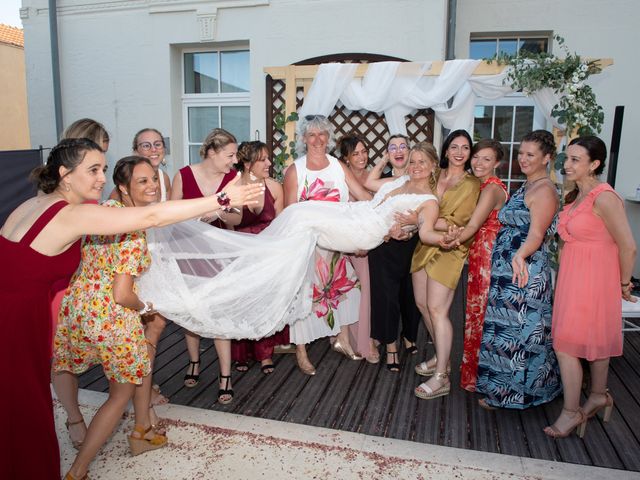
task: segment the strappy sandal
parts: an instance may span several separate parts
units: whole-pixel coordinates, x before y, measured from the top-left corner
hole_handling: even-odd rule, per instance
[[[65,475],[64,480],[90,480],[88,476],[88,474],[86,474],[81,477],[77,479],[69,472]]]
[[[588,419],[581,408],[574,410],[570,410],[563,407],[562,411],[572,414],[572,418],[576,419],[577,421],[569,425],[568,429],[564,431],[559,430],[554,424],[544,428],[543,432],[548,436],[555,439],[568,437],[575,429],[577,434],[581,438],[583,438],[585,434],[587,421]]]
[[[166,426],[163,420],[158,416],[153,407],[153,405],[150,405],[149,410],[149,421],[153,430],[160,435],[166,436]]]
[[[275,369],[275,365],[272,363],[268,364],[265,364],[261,365],[261,370],[265,375],[269,375],[273,373]]]
[[[68,418],[65,422],[65,424],[66,428],[69,433],[70,438],[72,446],[77,450],[80,450],[83,444],[84,440],[73,440],[71,437],[69,430],[71,426],[83,424],[85,431],[85,436],[87,428],[84,419],[82,418],[83,419],[73,422],[69,422]]]
[[[234,393],[233,389],[228,388],[231,379],[231,375],[220,375],[220,380],[226,380],[225,384],[225,388],[220,388],[218,391],[218,403],[225,405],[231,403],[233,399]]]
[[[433,375],[436,371],[437,364],[437,360],[434,356],[434,361],[432,365],[429,365],[430,361],[424,361],[416,365],[414,369],[417,374],[423,376],[428,377]],[[450,363],[448,364],[446,369],[446,373],[450,375],[451,369]]]
[[[408,354],[413,355],[417,354],[418,350],[416,345],[415,342],[411,342],[405,338],[403,338],[403,343],[404,341],[405,348]]]
[[[192,388],[196,386],[199,382],[199,378],[200,374],[194,374],[195,368],[196,366],[200,367],[200,359],[197,361],[190,361],[188,366],[187,371],[192,373],[187,373],[184,378],[184,386],[188,388]]]
[[[391,355],[392,360],[390,363],[388,360],[388,356],[387,358],[386,367],[389,371],[394,372],[399,372],[400,370],[400,365],[398,361],[398,352],[396,351],[390,352],[392,351],[387,351],[386,353],[387,355]]]
[[[161,435],[156,432],[151,425],[146,429],[141,425],[134,425],[134,432],[138,433],[141,437],[134,437],[131,435],[128,436],[128,440],[130,448],[131,455],[134,456],[153,450],[164,447],[168,441],[166,435]],[[144,437],[150,432],[154,432],[154,436],[149,439]]]
[[[169,404],[169,398],[165,396],[161,393],[160,386],[155,383],[152,387],[151,398],[152,396],[151,402],[151,406]]]
[[[236,362],[235,369],[239,372],[247,372],[249,369],[248,363],[246,362],[242,362],[238,361],[240,362]]]
[[[603,422],[609,422],[610,418],[613,408],[614,402],[613,398],[610,394],[608,389],[604,392],[591,392],[590,395],[596,394],[597,395],[605,395],[605,403],[597,406],[588,410],[584,410],[584,413],[587,419],[589,419],[597,415],[600,410],[603,410]]]
[[[422,399],[431,399],[436,398],[450,394],[450,383],[444,383],[444,381],[448,379],[448,373],[435,372],[432,378],[443,382],[441,386],[434,390],[425,382],[421,384],[415,388],[414,392],[416,396]]]

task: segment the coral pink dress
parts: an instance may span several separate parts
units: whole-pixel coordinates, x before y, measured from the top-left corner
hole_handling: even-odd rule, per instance
[[[593,212],[593,206],[597,196],[603,192],[615,192],[608,184],[602,183],[589,192],[579,205],[573,208],[574,204],[567,205],[560,214],[558,231],[565,243],[560,256],[560,265],[554,303],[552,325],[553,346],[555,350],[579,358],[584,358],[590,361],[622,355],[620,271],[617,245],[607,229],[602,219]]]
[[[50,386],[50,369],[52,329],[50,304],[54,292],[53,285],[70,276],[80,263],[80,240],[59,255],[47,256],[32,249],[30,245],[52,218],[68,203],[64,201],[59,201],[48,208],[36,221],[19,242],[13,242],[0,236],[0,263],[4,271],[0,278],[0,302],[4,306],[0,322],[5,340],[0,351],[0,372],[7,385],[0,396],[0,422],[3,430],[0,442],[0,479],[60,479],[60,459],[53,414],[53,407]]]
[[[474,240],[469,250],[467,294],[463,353],[460,384],[463,389],[475,392],[478,364],[478,358],[483,329],[485,312],[487,304],[491,275],[491,254],[496,237],[501,225],[498,219],[498,210],[493,210],[475,235]],[[495,184],[501,187],[507,196],[507,189],[503,182],[496,177],[490,177],[480,187],[481,191],[490,184]]]
[[[231,350],[232,360],[242,363],[246,363],[249,359],[254,358],[258,361],[262,361],[271,358],[273,354],[275,345],[289,345],[289,329],[286,325],[284,329],[271,336],[256,341],[248,340],[232,340],[231,345]],[[235,231],[257,234],[266,228],[276,216],[275,205],[275,201],[269,189],[265,188],[265,195],[263,210],[258,214],[253,213],[247,206],[243,207],[242,218],[240,224],[235,227]]]

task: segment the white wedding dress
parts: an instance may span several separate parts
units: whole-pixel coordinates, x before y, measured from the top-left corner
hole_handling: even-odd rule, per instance
[[[313,255],[316,245],[329,250],[351,253],[360,250],[370,250],[381,244],[393,223],[395,213],[412,209],[429,200],[438,201],[434,195],[400,194],[386,197],[410,178],[405,176],[383,185],[372,200],[361,202],[338,202],[306,201],[290,205],[264,230],[256,235],[222,230],[194,220],[147,231],[147,240],[152,259],[151,268],[138,279],[140,298],[150,301],[159,312],[193,333],[210,338],[258,339],[272,334],[301,318],[308,316],[312,308]]]

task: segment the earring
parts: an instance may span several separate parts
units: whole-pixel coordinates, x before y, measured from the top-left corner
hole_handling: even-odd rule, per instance
[[[70,185],[66,183],[65,184],[65,191],[68,192],[70,191]]]

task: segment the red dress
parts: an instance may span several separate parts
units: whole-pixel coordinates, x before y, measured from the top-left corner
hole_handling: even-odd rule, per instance
[[[42,255],[29,246],[40,232],[67,202],[59,201],[48,208],[36,221],[19,242],[12,242],[0,236],[0,263],[3,267],[3,273],[0,277],[0,301],[3,306],[3,313],[0,319],[3,334],[7,340],[0,350],[1,377],[7,382],[16,382],[17,389],[12,393],[5,391],[0,397],[0,423],[3,429],[0,441],[0,478],[51,479],[60,480],[60,459],[53,414],[53,407],[50,388],[52,321],[51,312],[52,288],[56,282],[69,277],[80,263],[80,241],[75,242],[63,253],[53,256]]]
[[[565,206],[559,216],[558,232],[565,243],[560,256],[560,263],[553,308],[552,327],[553,346],[555,351],[591,361],[622,355],[623,345],[621,328],[622,320],[621,305],[619,257],[618,247],[601,218],[593,212],[594,203],[598,195],[604,192],[616,193],[608,183],[601,183],[589,192],[577,206],[572,203]]]
[[[491,263],[492,251],[497,233],[501,225],[498,219],[498,210],[494,209],[477,232],[469,251],[468,264],[468,275],[463,354],[461,369],[460,383],[462,388],[469,391],[475,391],[478,365],[478,359],[483,329],[485,312],[487,304],[491,274]],[[490,177],[480,187],[481,192],[488,184],[495,184],[501,187],[506,195],[507,191],[506,186],[497,177]]]
[[[179,170],[182,182],[182,191],[184,199],[202,198],[204,196],[197,184],[194,174],[190,166],[186,166]],[[233,168],[231,171],[225,174],[216,192],[217,193],[221,191],[228,183],[236,177],[237,173]],[[210,224],[219,228],[226,229],[225,223],[220,220],[216,220],[210,223]]]
[[[289,330],[287,325],[285,328],[271,336],[256,341],[248,340],[233,340],[231,346],[232,360],[241,363],[245,363],[252,358],[258,361],[261,361],[272,358],[275,345],[285,345],[289,344]],[[275,201],[269,189],[265,188],[265,195],[263,210],[257,215],[250,210],[245,206],[242,213],[242,221],[235,228],[236,231],[255,234],[260,232],[269,225],[276,215],[275,206]]]

